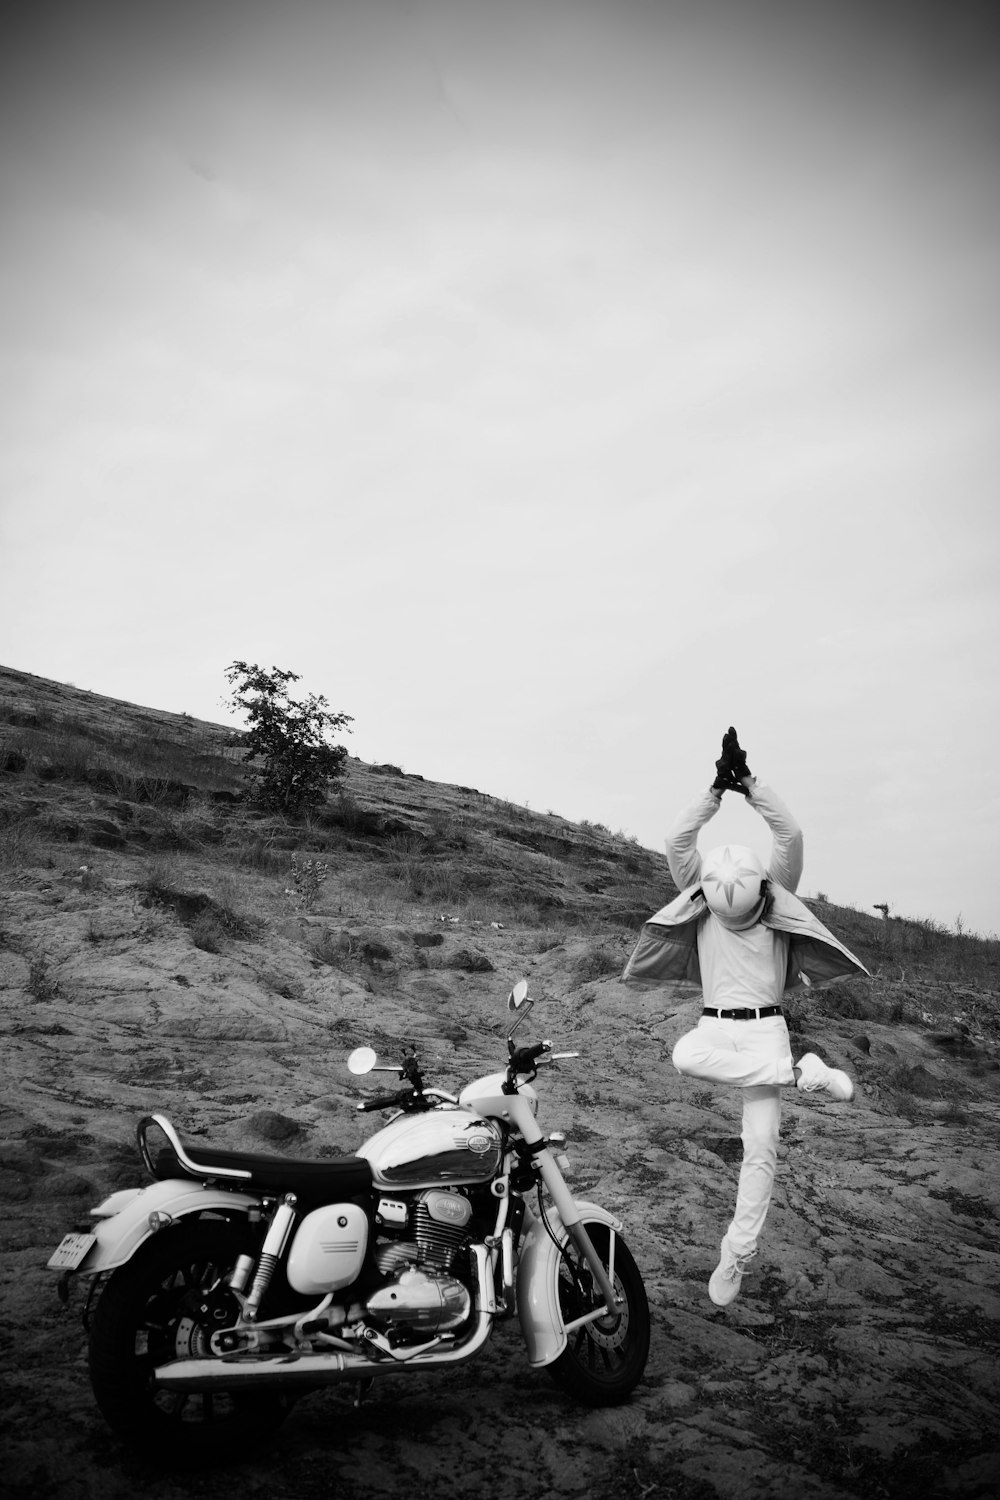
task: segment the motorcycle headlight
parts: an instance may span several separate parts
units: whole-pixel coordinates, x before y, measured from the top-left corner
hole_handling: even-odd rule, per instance
[[[557,1165],[565,1174],[570,1168],[570,1161],[566,1153],[566,1143],[567,1139],[565,1133],[560,1130],[549,1134],[548,1141]]]

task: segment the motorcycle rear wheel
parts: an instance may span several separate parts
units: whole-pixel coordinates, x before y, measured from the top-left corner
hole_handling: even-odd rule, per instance
[[[246,1230],[235,1224],[204,1219],[161,1230],[131,1261],[113,1273],[99,1300],[92,1322],[89,1350],[90,1376],[97,1404],[111,1427],[124,1442],[172,1465],[191,1465],[232,1457],[269,1434],[285,1417],[293,1402],[281,1392],[169,1392],[155,1386],[152,1375],[156,1366],[174,1359],[209,1354],[210,1334],[236,1318],[240,1307],[224,1280],[240,1253],[248,1249]]]
[[[618,1404],[626,1400],[641,1379],[649,1353],[650,1325],[648,1302],[640,1272],[624,1240],[605,1224],[591,1223],[585,1226],[603,1264],[608,1268],[613,1236],[614,1262],[613,1283],[620,1302],[618,1312],[569,1330],[566,1350],[547,1368],[555,1382],[581,1403],[595,1407]],[[564,1250],[559,1272],[558,1293],[563,1321],[568,1324],[604,1304],[592,1274],[572,1242]]]

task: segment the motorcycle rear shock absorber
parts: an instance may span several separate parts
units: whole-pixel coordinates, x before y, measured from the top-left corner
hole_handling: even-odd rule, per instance
[[[297,1200],[294,1194],[288,1194],[276,1209],[266,1234],[252,1285],[243,1307],[243,1321],[255,1322],[260,1305],[269,1285],[275,1269],[288,1242],[296,1218],[295,1209]]]

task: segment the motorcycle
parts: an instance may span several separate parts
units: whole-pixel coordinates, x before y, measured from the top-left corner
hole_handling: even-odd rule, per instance
[[[541,1131],[534,1082],[540,1069],[580,1054],[554,1052],[552,1041],[520,1046],[515,1037],[534,1005],[522,980],[508,996],[507,1067],[467,1084],[457,1096],[425,1084],[412,1048],[396,1063],[380,1063],[372,1048],[356,1048],[347,1061],[353,1076],[392,1071],[401,1087],[360,1102],[360,1111],[393,1110],[390,1120],[350,1157],[315,1161],[234,1152],[186,1143],[163,1114],[146,1115],[137,1127],[138,1147],[154,1184],[116,1192],[91,1212],[92,1228],[67,1235],[50,1259],[65,1302],[72,1275],[92,1278],[83,1318],[89,1330],[89,1370],[96,1402],[109,1425],[125,1441],[177,1462],[234,1456],[277,1425],[301,1393],[338,1382],[358,1382],[358,1403],[378,1378],[449,1368],[470,1360],[484,1347],[497,1321],[518,1317],[530,1367],[545,1369],[568,1394],[590,1406],[626,1401],[644,1374],[649,1345],[649,1311],[643,1280],[614,1215],[594,1203],[576,1200],[564,1179],[564,1136]]]

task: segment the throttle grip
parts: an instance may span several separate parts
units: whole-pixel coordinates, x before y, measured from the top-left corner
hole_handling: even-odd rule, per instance
[[[515,1072],[525,1072],[530,1070],[535,1062],[548,1051],[549,1044],[544,1042],[516,1049],[511,1056],[510,1065]]]

